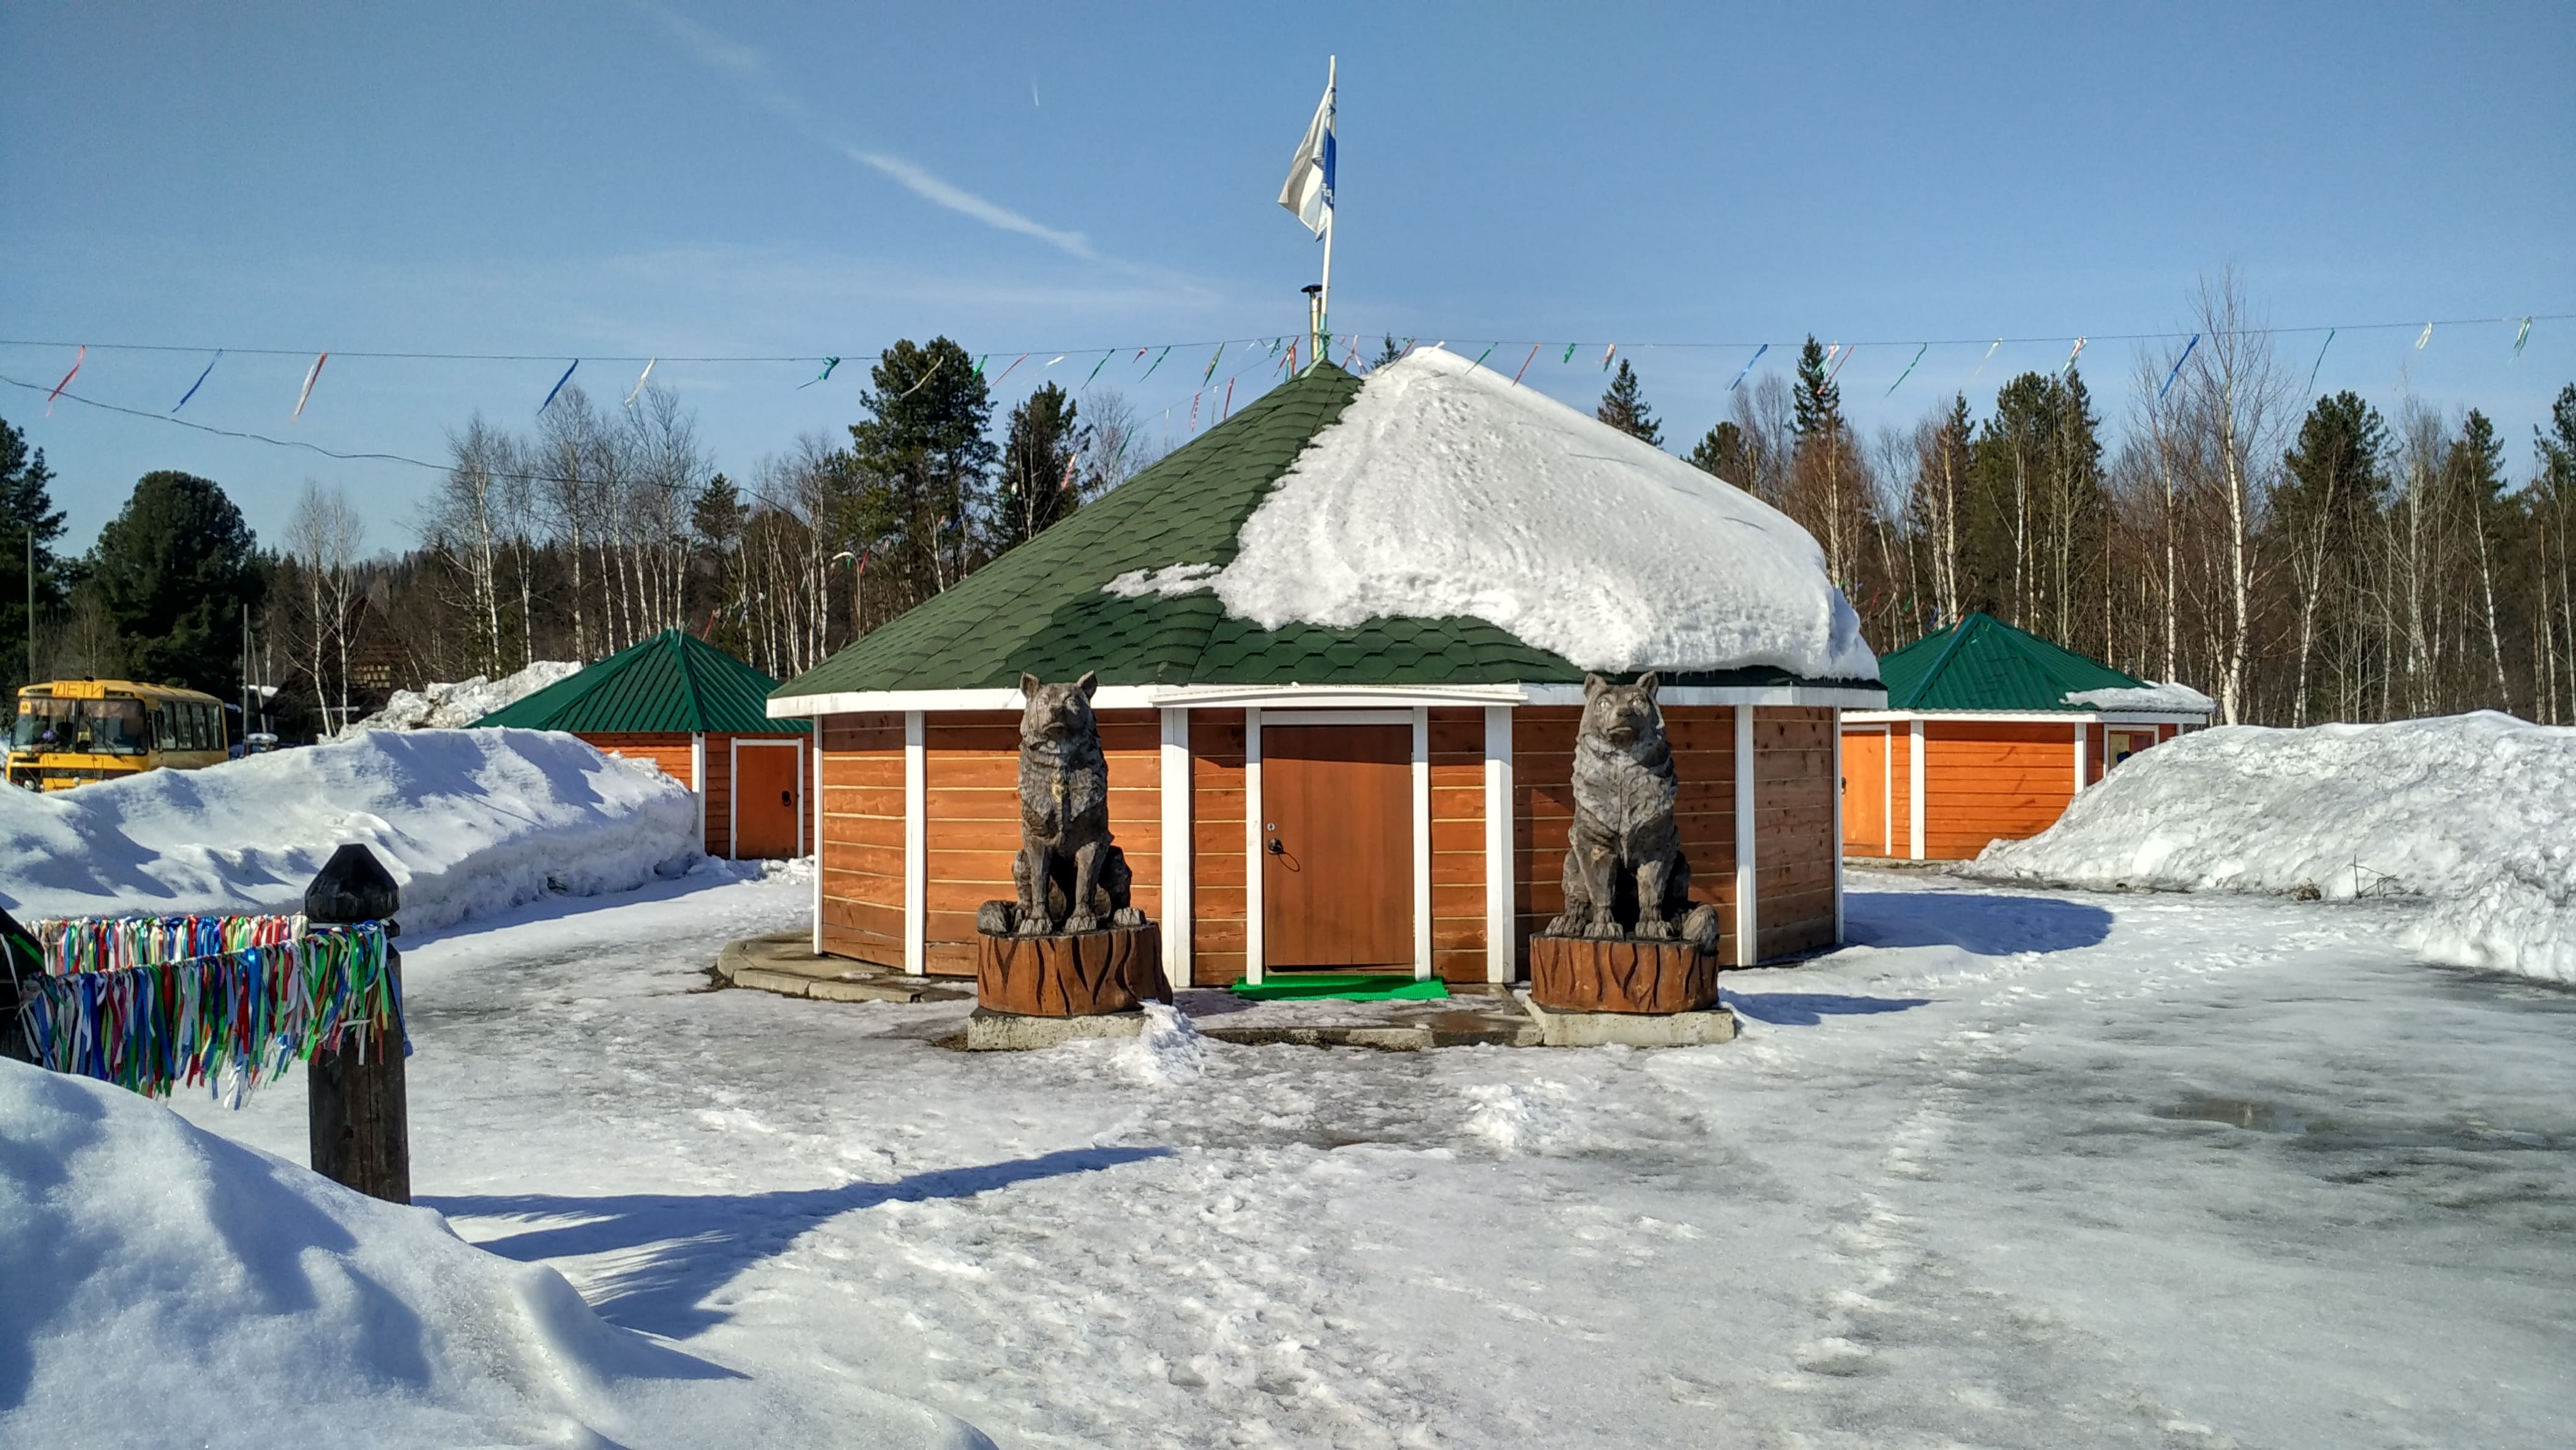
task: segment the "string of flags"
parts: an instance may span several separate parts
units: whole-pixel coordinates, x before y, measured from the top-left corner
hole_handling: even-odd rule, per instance
[[[295,915],[154,918],[87,918],[31,923],[45,958],[42,972],[27,980],[20,1013],[35,1059],[53,1071],[110,1082],[152,1097],[201,1083],[238,1106],[244,1094],[321,1051],[339,1051],[355,1032],[354,1050],[362,1056],[379,1031],[403,1039],[400,993],[382,922],[318,927]]]
[[[2320,375],[2323,359],[2346,325],[2358,329],[2415,328],[2411,351],[2427,351],[2439,327],[2472,325],[2480,319],[2439,319],[2421,323],[2379,323],[2247,330],[2262,334],[2324,333],[2311,367],[2309,386]],[[1217,340],[1200,376],[1199,391],[1211,390],[1226,354],[1238,344],[1261,347],[1267,359],[1284,360],[1276,371],[1294,372],[1304,356],[1293,334]],[[75,347],[75,353],[62,377],[46,392],[47,415],[85,371],[90,347],[111,351],[202,351],[163,344],[74,344],[0,338],[0,347]],[[1090,388],[1123,351],[1131,364],[1145,363],[1135,383],[1148,382],[1182,343],[1100,349],[1082,384]],[[688,363],[820,363],[817,371],[794,387],[799,390],[831,382],[844,356],[813,358],[735,356],[671,359]],[[283,355],[283,348],[215,348],[166,416],[177,416],[199,395],[220,363],[230,355]],[[2186,357],[2202,338],[2200,333],[2075,336],[2058,373],[2067,376],[2093,341],[2146,341],[2169,337],[2183,338]],[[2484,320],[2513,325],[2507,360],[2517,362],[2527,349],[2536,322],[2568,320],[2576,314],[2532,314]],[[1881,396],[1892,396],[1921,369],[1933,347],[1973,345],[1958,339],[1919,340]],[[317,393],[318,382],[334,352],[314,352],[298,387],[289,421],[299,421]],[[356,358],[516,362],[536,359],[510,355],[391,352],[342,353]],[[1605,343],[1597,368],[1607,373],[1623,348],[1678,349],[1743,346],[1729,343],[1663,342],[1633,344]],[[536,412],[547,413],[584,361],[633,361],[628,359],[575,358],[569,361],[542,395]],[[1989,338],[1965,385],[1973,387],[2007,342],[2030,344],[2068,339]],[[1863,345],[1899,345],[1836,342],[1826,348],[1827,379],[1834,382]],[[1727,386],[1736,392],[1777,343],[1759,342]],[[631,407],[649,383],[663,357],[648,356],[623,402]],[[1515,386],[1526,381],[1539,353],[1553,345],[1543,341],[1527,342],[1524,358],[1511,376]],[[1036,350],[1018,353],[987,385],[1000,387]],[[1481,367],[1515,340],[1495,340],[1485,344],[1473,359]],[[1040,368],[1043,372],[1094,350],[1074,349],[1054,352]],[[1562,344],[1558,365],[1570,366],[1583,341]],[[1347,368],[1359,365],[1359,338],[1353,333],[1343,362]],[[977,376],[985,376],[998,352],[979,355],[974,365]],[[1399,357],[1415,349],[1418,340],[1408,337]],[[2159,399],[2169,390],[2175,374],[2170,373]],[[72,393],[75,401],[96,402]]]

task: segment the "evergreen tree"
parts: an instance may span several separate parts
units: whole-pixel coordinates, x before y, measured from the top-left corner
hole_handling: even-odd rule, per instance
[[[2356,670],[2371,644],[2368,566],[2379,520],[2379,503],[2387,486],[2381,464],[2388,441],[2382,416],[2351,391],[2319,398],[2303,421],[2293,447],[2284,456],[2284,472],[2271,497],[2272,526],[2281,533],[2295,592],[2297,671],[2290,723],[2306,725],[2312,679],[2320,673],[2337,680]]]
[[[1385,335],[1383,341],[1381,353],[1370,362],[1368,370],[1373,371],[1399,359],[1405,354],[1406,347],[1397,343],[1390,335]]]
[[[52,506],[48,486],[53,477],[41,450],[29,450],[23,432],[0,419],[0,678],[25,683],[32,635],[40,621],[63,604],[65,589],[62,564],[49,546],[62,535],[64,515]],[[31,537],[35,617],[29,616]]]
[[[1049,382],[1013,409],[1001,458],[1001,483],[994,538],[997,552],[1025,541],[1071,512],[1078,504],[1087,481],[1079,476],[1079,460],[1089,441],[1090,428],[1077,423],[1078,404],[1062,387]]]
[[[2546,429],[2535,426],[2535,442],[2540,464],[2539,481],[2552,498],[2576,501],[2571,495],[2576,493],[2576,382],[2563,387],[2553,404],[2550,426]]]
[[[1742,428],[1733,421],[1722,421],[1710,428],[1688,456],[1687,461],[1706,472],[1744,489],[1751,490],[1752,461],[1747,452]]]
[[[1599,420],[1657,447],[1661,447],[1660,425],[1652,416],[1650,408],[1642,398],[1637,378],[1628,360],[1621,358],[1613,381],[1595,413]]]
[[[843,535],[855,546],[874,549],[887,573],[899,580],[905,606],[950,587],[976,562],[981,521],[990,492],[990,473],[998,451],[987,435],[992,411],[989,386],[964,349],[942,336],[923,346],[906,339],[885,350],[870,376],[875,387],[861,398],[871,418],[851,427],[850,465],[858,475],[854,510]]]
[[[741,533],[747,513],[738,488],[720,471],[709,480],[692,507],[691,523],[693,530],[704,544],[720,552],[727,552]]]
[[[1839,438],[1847,429],[1840,410],[1838,384],[1829,381],[1826,349],[1810,334],[1805,340],[1797,363],[1793,431],[1802,449],[1810,437],[1821,435]]]
[[[239,693],[242,610],[265,604],[267,580],[254,536],[239,511],[214,482],[182,472],[156,471],[141,478],[123,510],[103,528],[86,562],[110,622],[125,641],[131,670],[146,682],[174,682],[227,697]]]
[[[2460,435],[2445,452],[2444,477],[2454,500],[2465,510],[2471,523],[2478,591],[2496,693],[2495,702],[2510,713],[2513,708],[2503,645],[2497,579],[2504,566],[2499,557],[2511,508],[2503,499],[2503,449],[2490,420],[2473,408],[2466,414]]]

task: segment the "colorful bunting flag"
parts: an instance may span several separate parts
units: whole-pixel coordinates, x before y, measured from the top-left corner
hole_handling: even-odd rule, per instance
[[[1152,376],[1154,371],[1159,368],[1161,362],[1167,358],[1173,347],[1167,345],[1139,380],[1140,383]],[[1141,359],[1144,349],[1140,349],[1138,355]]]
[[[1968,382],[1971,386],[1975,383],[1983,368],[1991,359],[2002,343],[1999,337],[1991,344],[1986,354],[1981,359]]]
[[[804,384],[799,385],[799,390],[827,380],[842,359],[836,356],[826,358],[821,372],[813,379]],[[647,362],[647,373],[649,374],[651,363]],[[639,378],[638,390],[642,385]]]
[[[1534,359],[1541,344],[1534,343],[1521,368],[1514,374],[1513,385],[1517,387],[1530,364]]]
[[[2512,360],[2517,361],[2522,354],[2530,332],[2533,319],[2531,316],[2525,316],[2520,323],[2512,350]]]
[[[1471,364],[1471,371],[1479,368],[1498,344],[1494,343],[1489,345]]]
[[[1086,390],[1096,378],[1101,370],[1114,354],[1114,350],[1110,352],[1104,352],[1103,356],[1086,378],[1084,386]],[[1140,349],[1137,356],[1141,357],[1144,350]]]
[[[631,407],[647,382],[659,358],[655,357],[649,358],[636,383],[624,400],[623,406]],[[830,371],[827,365],[825,376]]]
[[[1214,369],[1218,364],[1222,357],[1226,344],[1221,342],[1218,346],[1203,374],[1202,383],[1203,389],[1212,377]]]
[[[1569,342],[1566,346],[1560,365],[1568,365],[1578,345],[1577,343]]]
[[[299,397],[290,421],[299,420],[329,354],[325,351],[319,354],[309,370],[300,390]]]
[[[1614,342],[1605,351],[1601,364],[1601,370],[1606,372],[1618,345]]]
[[[993,385],[998,387],[1020,363],[1024,362],[1030,354],[1024,352],[1006,368],[1003,374],[996,378]]]
[[[537,412],[540,416],[547,410],[578,367],[578,359],[575,359],[549,391]]]
[[[1731,383],[1728,391],[1735,391],[1756,363],[1768,351],[1769,343],[1763,343],[1757,347],[1756,351],[1742,368]]]
[[[1918,347],[1918,351],[1883,396],[1891,396],[1916,367],[1928,349],[1928,343]]]
[[[213,367],[223,354],[223,349],[218,349],[197,378],[171,411],[173,415],[177,414],[195,394],[209,375]]]
[[[2435,324],[2429,321],[2425,325],[2414,346],[2416,350],[2423,350],[2432,338]]]
[[[2165,382],[2160,388],[2157,396],[2159,403],[2163,400],[2176,379],[2184,363],[2191,354],[2200,339],[2200,334],[2195,332],[2177,359]],[[2321,363],[2323,354],[2322,348],[2318,359]]]
[[[2307,391],[2313,396],[2317,376],[2327,351],[2335,337],[2336,329],[2330,328],[2317,356],[2312,365],[2311,374],[2307,384]]]
[[[2088,338],[2080,336],[2075,339],[2068,359],[2061,369],[2061,378],[2069,376],[2076,365],[2076,361],[2087,344]]]
[[[86,345],[79,345],[74,364],[48,396],[47,405],[47,416],[49,417],[55,402],[76,376],[85,361]]]

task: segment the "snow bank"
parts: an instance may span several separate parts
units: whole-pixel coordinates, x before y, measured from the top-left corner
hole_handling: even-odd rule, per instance
[[[509,1262],[462,1243],[437,1213],[366,1199],[294,1165],[195,1128],[163,1107],[110,1086],[0,1060],[0,1261],[9,1276],[0,1310],[0,1443],[20,1445],[349,1445],[810,1443],[827,1437],[736,1373],[604,1323],[553,1268]],[[854,1425],[837,1414],[828,1438],[848,1444],[982,1445],[982,1436],[923,1407],[876,1396]]]
[[[1434,348],[1377,369],[1336,423],[1322,431],[1240,530],[1238,556],[1222,570],[1196,563],[1120,576],[1111,592],[1175,594],[1211,587],[1230,613],[1274,630],[1293,621],[1345,629],[1379,617],[1477,617],[1589,670],[1779,668],[1813,679],[1876,679],[1878,670],[1851,608],[1828,578],[1821,549],[1799,525],[1742,490],[1535,391]]]
[[[2139,687],[2119,687],[2067,693],[2062,697],[2065,704],[2099,710],[2210,714],[2218,708],[2215,700],[2195,688],[2178,683],[2162,683]]]
[[[696,804],[684,787],[648,767],[612,759],[571,735],[523,730],[367,732],[337,742],[255,756],[196,771],[160,771],[47,795],[0,789],[0,901],[19,916],[296,909],[311,878],[342,841],[368,844],[402,885],[402,921],[417,931],[558,892],[581,895],[630,889],[694,864]]]
[[[2494,712],[2375,725],[2333,725],[2297,730],[2234,726],[2189,734],[2135,757],[2075,799],[2055,827],[2026,841],[1996,843],[1961,871],[1974,877],[2090,885],[2284,892],[2312,888],[2329,899],[2381,893],[2421,895],[2435,902],[2411,944],[2438,960],[2576,982],[2576,728],[2535,726]]]
[[[396,690],[383,709],[350,725],[352,731],[468,727],[481,717],[579,672],[584,667],[579,662],[541,661],[496,681],[479,675],[462,682],[430,684],[425,691]]]

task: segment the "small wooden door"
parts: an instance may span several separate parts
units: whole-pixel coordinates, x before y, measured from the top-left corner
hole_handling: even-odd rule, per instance
[[[2154,727],[2134,730],[2110,730],[2106,732],[2105,769],[2115,767],[2133,755],[2157,743],[2158,733]]]
[[[1414,958],[1411,728],[1408,724],[1264,727],[1261,745],[1265,970],[1378,968],[1410,971]]]
[[[1889,855],[1891,848],[1888,830],[1888,734],[1883,726],[1863,731],[1845,731],[1842,736],[1842,781],[1845,849],[1848,854]]]
[[[733,745],[733,855],[737,858],[787,858],[797,855],[800,842],[801,752],[795,741],[761,742],[738,740]]]

